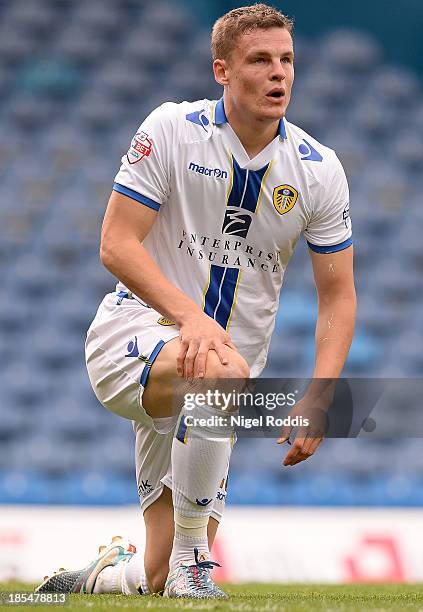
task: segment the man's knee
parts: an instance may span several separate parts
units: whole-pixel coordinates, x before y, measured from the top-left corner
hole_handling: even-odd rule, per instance
[[[183,379],[179,378],[176,372],[176,359],[179,349],[179,339],[173,339],[164,346],[152,367],[147,385],[143,395],[143,406],[149,415],[153,417],[164,417],[172,415],[174,411],[175,383],[180,394],[193,390],[192,385]],[[249,378],[250,371],[247,362],[237,351],[228,347],[229,362],[226,366],[222,364],[217,354],[213,349],[209,351],[206,364],[206,379],[234,379],[245,380]],[[197,388],[203,384],[200,380],[196,380],[194,387]]]
[[[226,365],[222,364],[216,352],[214,351],[210,351],[207,358],[206,371],[206,378],[215,379],[239,379],[244,380],[249,378],[250,373],[250,369],[245,359],[237,352],[231,349],[230,350],[229,364]]]

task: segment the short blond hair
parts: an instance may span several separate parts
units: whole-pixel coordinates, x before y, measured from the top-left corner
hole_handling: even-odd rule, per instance
[[[293,20],[286,16],[278,10],[263,3],[258,3],[253,5],[236,8],[227,13],[218,19],[213,26],[211,38],[211,47],[213,60],[218,59],[227,59],[230,55],[235,46],[237,38],[241,35],[257,29],[267,29],[275,27],[285,28],[292,37],[293,33],[294,24]]]

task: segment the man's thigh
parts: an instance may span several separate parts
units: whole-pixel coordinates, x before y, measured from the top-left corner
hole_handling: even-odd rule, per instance
[[[179,332],[174,324],[170,325],[160,314],[132,299],[120,297],[116,292],[105,297],[87,333],[86,348],[86,364],[92,387],[99,400],[108,410],[131,420],[152,422],[143,408],[143,393],[151,377],[151,372],[156,360],[167,343],[178,336]],[[152,410],[152,416],[167,416],[159,407],[156,413]]]
[[[181,407],[177,405],[177,396],[189,390],[189,384],[178,376],[176,366],[176,361],[180,346],[179,336],[171,340],[164,345],[151,368],[148,384],[144,390],[142,401],[145,411],[154,418],[179,414]]]

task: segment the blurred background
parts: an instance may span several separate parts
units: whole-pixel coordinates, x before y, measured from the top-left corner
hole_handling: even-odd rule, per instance
[[[131,423],[106,412],[96,401],[85,372],[83,349],[86,331],[104,294],[114,289],[115,279],[98,263],[99,228],[119,162],[143,118],[161,102],[219,98],[222,93],[212,77],[209,41],[210,25],[222,12],[243,4],[205,0],[167,2],[163,0],[0,0],[0,269],[3,280],[0,313],[0,507],[32,508],[36,505],[119,506],[139,503],[135,483]],[[418,0],[408,0],[407,13],[380,0],[331,3],[288,0],[274,4],[296,20],[296,85],[287,117],[337,152],[349,178],[359,305],[357,329],[344,376],[393,378],[420,377],[423,372],[423,251],[421,241],[423,230],[423,151],[422,36],[423,4]],[[227,506],[419,508],[423,503],[423,456],[421,440],[326,440],[313,459],[290,469],[280,468],[285,450],[270,440],[240,440],[234,451]],[[316,300],[306,246],[301,242],[289,266],[265,376],[309,376],[313,370]]]

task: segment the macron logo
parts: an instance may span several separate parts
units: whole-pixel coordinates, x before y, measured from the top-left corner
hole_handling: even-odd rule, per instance
[[[190,162],[188,169],[194,172],[205,176],[212,177],[218,179],[227,179],[228,175],[227,171],[217,168],[208,168],[197,164],[193,162]]]
[[[187,114],[186,116],[186,120],[197,125],[200,125],[207,133],[207,126],[208,126],[210,122],[209,121],[204,113],[204,109],[199,110],[201,111],[197,111]]]
[[[196,501],[197,505],[204,507],[211,503],[212,499],[203,498],[202,500],[199,500],[197,497]]]
[[[136,335],[134,340],[130,340],[127,347],[128,354],[125,355],[125,357],[137,357],[139,356],[139,352],[137,339]]]
[[[299,152],[304,156],[300,158],[303,161],[309,161],[322,162],[323,158],[322,156],[307,140],[303,139],[303,143],[299,147]]]

